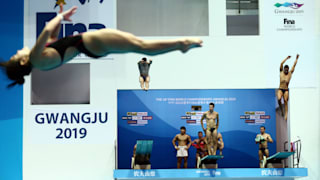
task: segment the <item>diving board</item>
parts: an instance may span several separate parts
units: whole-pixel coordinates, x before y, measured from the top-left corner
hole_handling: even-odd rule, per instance
[[[221,155],[208,155],[206,156],[202,158],[201,157],[201,161],[205,161],[208,160],[206,161],[211,160],[216,160],[221,159],[225,156]]]
[[[217,160],[224,158],[224,156],[222,155],[208,155],[200,159],[200,161],[198,160],[199,163],[197,164],[197,168],[218,168]]]
[[[277,152],[277,153],[267,158],[267,162],[268,160],[277,159],[286,159],[290,156],[294,154],[294,152]]]
[[[283,160],[284,160],[293,155],[295,153],[293,152],[277,152],[277,153],[271,156],[266,159],[267,161],[267,167],[270,168],[278,167],[280,168],[284,168]]]

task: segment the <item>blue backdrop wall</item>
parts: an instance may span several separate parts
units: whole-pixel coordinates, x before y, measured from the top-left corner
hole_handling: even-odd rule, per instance
[[[0,77],[1,81],[0,90],[1,101],[0,102],[0,170],[0,180],[22,180],[22,134],[23,98],[23,90],[22,86],[7,89],[6,86],[10,83],[1,69]],[[9,59],[17,50],[23,46],[23,0],[12,0],[8,1],[2,1],[0,13],[0,37],[1,41],[0,46],[0,57],[3,59]]]
[[[268,133],[276,140],[276,124],[275,113],[276,107],[275,94],[275,90],[271,89],[265,90],[232,90],[153,90],[146,92],[138,90],[118,90],[118,168],[130,168],[130,163],[134,145],[137,139],[150,139],[154,140],[153,152],[151,156],[152,168],[176,168],[176,153],[171,142],[174,136],[179,133],[180,126],[185,126],[189,135],[193,139],[197,138],[197,132],[201,130],[200,120],[202,112],[207,111],[209,102],[214,102],[216,105],[215,109],[220,115],[220,122],[219,131],[223,136],[225,147],[223,153],[226,157],[218,163],[220,168],[247,167],[258,167],[259,163],[258,158],[258,145],[255,144],[254,139],[261,125],[265,126]],[[191,147],[189,153],[188,168],[195,167],[195,148]],[[269,145],[271,154],[276,153],[276,142]],[[191,109],[194,105],[201,106],[201,110]]]

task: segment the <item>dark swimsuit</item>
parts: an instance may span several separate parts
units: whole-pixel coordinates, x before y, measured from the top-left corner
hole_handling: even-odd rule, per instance
[[[76,36],[71,36],[65,37],[56,41],[52,43],[47,44],[46,47],[50,47],[55,49],[59,54],[61,58],[61,64],[63,63],[65,52],[69,47],[74,47],[79,51],[82,53],[86,54],[89,57],[95,58],[99,58],[102,56],[99,56],[95,55],[88,50],[84,45],[82,37],[82,35],[74,35]]]
[[[149,76],[149,72],[150,66],[152,63],[152,61],[149,62],[151,63],[145,63],[139,62],[138,65],[140,73],[140,75],[143,79],[145,82],[148,76]]]
[[[289,89],[278,89],[281,90],[283,94],[287,91],[288,93],[289,91]]]
[[[265,150],[268,150],[268,148],[259,148],[260,152],[261,150],[263,154],[265,154]]]

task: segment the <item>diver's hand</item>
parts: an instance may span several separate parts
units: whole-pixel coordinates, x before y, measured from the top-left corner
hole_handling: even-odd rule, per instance
[[[60,15],[63,11],[63,5],[65,4],[61,3],[60,2],[59,6],[60,8],[59,13]]]
[[[65,21],[67,21],[71,22],[72,20],[69,18],[74,14],[75,14],[78,7],[77,6],[73,6],[73,7],[66,11],[61,13]],[[63,11],[63,7],[61,3],[60,7],[60,11]]]

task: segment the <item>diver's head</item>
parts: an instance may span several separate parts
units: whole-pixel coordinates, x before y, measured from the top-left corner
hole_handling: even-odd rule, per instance
[[[210,103],[209,106],[209,110],[211,113],[215,110],[214,109],[215,104],[214,103]]]
[[[32,67],[31,63],[29,61],[29,57],[30,51],[27,47],[20,50],[18,50],[16,54],[11,57],[9,61],[5,62],[0,62],[0,66],[4,67],[7,77],[12,80],[15,81],[7,86],[9,87],[14,86],[14,85],[19,84],[23,84],[25,80],[24,81],[24,76],[27,75],[29,75],[31,73]]]
[[[284,67],[284,73],[287,75],[289,71],[289,67],[290,66],[286,65]]]
[[[181,126],[180,129],[180,134],[183,135],[186,133],[186,128],[183,126]]]
[[[143,56],[142,61],[146,62],[148,60],[146,59],[148,58],[144,57]]]
[[[198,133],[198,137],[199,139],[203,138],[203,134],[202,131],[199,131]]]
[[[260,126],[260,133],[263,134],[265,133],[265,127],[264,126]]]

